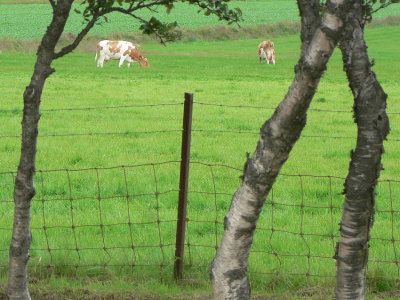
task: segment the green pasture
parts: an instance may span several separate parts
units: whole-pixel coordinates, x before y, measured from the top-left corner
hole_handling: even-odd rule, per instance
[[[76,274],[89,277],[126,278],[147,282],[161,277],[167,283],[171,278],[174,254],[176,210],[178,191],[183,92],[194,92],[193,128],[188,212],[185,278],[188,285],[203,286],[207,280],[207,266],[212,259],[223,228],[223,218],[230,204],[231,196],[240,184],[240,177],[247,152],[253,153],[257,142],[259,129],[285,95],[292,80],[299,51],[299,36],[287,36],[274,39],[277,55],[277,65],[259,64],[256,51],[259,40],[177,43],[166,47],[156,44],[141,45],[141,49],[148,57],[151,67],[146,69],[138,66],[118,68],[116,61],[108,62],[102,70],[96,67],[93,53],[72,54],[53,63],[56,71],[47,81],[42,100],[38,147],[36,184],[37,194],[32,205],[33,238],[30,269],[32,276],[45,277],[50,273],[68,277]],[[347,173],[350,150],[355,148],[356,128],[352,118],[352,96],[342,69],[340,53],[335,51],[313,101],[303,136],[296,145],[268,199],[259,223],[250,260],[250,275],[255,291],[296,291],[305,287],[325,286],[330,292],[334,281],[335,263],[332,259],[341,212],[343,180]],[[377,213],[371,241],[369,273],[371,291],[392,290],[399,271],[396,265],[399,235],[398,216],[390,211],[399,210],[400,181],[398,169],[400,137],[400,97],[398,47],[400,43],[400,26],[367,29],[366,35],[371,59],[375,59],[374,71],[388,95],[388,108],[392,129],[385,146],[384,166],[377,196]],[[0,267],[5,267],[12,219],[12,200],[13,178],[9,172],[16,170],[19,157],[22,93],[30,78],[35,58],[34,54],[0,53],[0,76],[2,100],[0,104],[0,229],[5,238],[0,241]],[[75,269],[75,265],[88,267]]]

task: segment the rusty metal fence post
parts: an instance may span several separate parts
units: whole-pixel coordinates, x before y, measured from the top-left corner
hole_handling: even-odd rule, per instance
[[[184,109],[183,122],[182,141],[181,154],[180,177],[179,191],[178,212],[176,239],[175,261],[174,270],[174,279],[181,279],[183,275],[184,249],[186,221],[187,213],[187,200],[188,186],[189,172],[190,154],[191,136],[192,122],[193,100],[193,93],[185,93]]]

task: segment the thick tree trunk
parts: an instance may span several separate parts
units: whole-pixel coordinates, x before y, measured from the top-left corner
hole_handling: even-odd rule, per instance
[[[320,0],[297,0],[297,3],[301,18],[301,32],[300,36],[301,42],[301,53],[300,57],[302,57],[310,44],[312,40],[314,34],[321,22],[320,11]]]
[[[383,141],[389,132],[389,121],[385,111],[387,96],[380,85],[371,69],[363,34],[362,20],[361,1],[358,1],[358,8],[349,15],[347,20],[343,39],[340,43],[344,66],[354,98],[354,117],[358,127],[358,135],[356,148],[351,154],[351,160],[344,190],[345,199],[340,230],[341,234],[336,253],[337,265],[337,278],[335,294],[337,299],[364,299],[366,284],[366,272],[370,234],[374,219],[375,189],[381,168],[381,158],[383,151]]]
[[[47,30],[38,49],[36,62],[32,78],[23,95],[24,101],[24,105],[22,125],[22,140],[20,161],[15,182],[14,195],[14,211],[13,234],[9,252],[10,260],[9,265],[8,296],[10,300],[31,300],[28,285],[27,265],[29,257],[29,249],[31,241],[30,224],[30,207],[31,201],[35,194],[33,179],[35,168],[36,149],[38,130],[38,124],[40,117],[39,111],[41,96],[45,81],[50,74],[55,71],[50,67],[53,59],[55,47],[67,21],[73,0],[60,0],[55,7],[52,21]]]
[[[210,267],[210,271],[213,282],[214,296],[215,300],[230,299],[236,299],[245,300],[250,298],[250,288],[247,275],[248,258],[257,221],[265,200],[282,166],[287,159],[292,148],[299,137],[306,123],[306,112],[330,57],[339,39],[347,6],[352,1],[342,0],[328,1],[321,24],[312,35],[302,32],[302,56],[295,70],[295,78],[287,94],[276,110],[274,114],[262,127],[259,141],[253,157],[249,158],[245,166],[243,182],[233,197],[230,209],[224,223],[225,228],[220,246]],[[308,36],[314,36],[308,46],[303,46]],[[298,1],[299,7],[308,1]],[[306,22],[302,19],[302,30],[304,30]],[[316,25],[315,19],[309,24]],[[308,14],[312,19],[315,13]]]

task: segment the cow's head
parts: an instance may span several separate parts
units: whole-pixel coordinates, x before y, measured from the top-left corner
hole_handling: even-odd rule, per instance
[[[149,63],[147,58],[145,56],[141,55],[139,56],[139,60],[138,60],[141,66],[144,67],[149,67]]]

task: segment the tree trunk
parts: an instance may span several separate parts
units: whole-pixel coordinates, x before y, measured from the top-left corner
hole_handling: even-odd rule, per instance
[[[337,252],[335,256],[337,263],[336,287],[335,292],[337,299],[364,299],[366,286],[366,272],[370,234],[374,217],[375,189],[381,168],[381,157],[384,151],[383,142],[389,132],[389,121],[385,111],[387,96],[377,80],[371,68],[364,39],[362,21],[361,1],[358,1],[358,7],[348,17],[344,31],[344,36],[340,43],[340,48],[342,52],[344,66],[354,98],[354,117],[358,127],[358,133],[356,149],[352,152],[348,175],[345,182],[345,199],[340,230],[340,240],[337,246]]]
[[[31,201],[35,194],[33,179],[35,168],[36,149],[38,130],[38,124],[40,117],[39,110],[42,91],[46,80],[49,75],[55,71],[50,67],[53,59],[55,47],[67,21],[73,0],[59,0],[54,8],[53,18],[46,32],[38,49],[36,62],[32,78],[23,95],[24,103],[22,126],[22,140],[20,161],[15,182],[14,195],[14,216],[12,240],[10,246],[9,254],[10,258],[9,267],[9,276],[7,293],[10,300],[31,300],[28,285],[27,265],[29,257],[29,249],[31,241],[30,224],[30,207]]]
[[[343,0],[328,1],[321,25],[316,30],[313,34],[302,33],[302,39],[307,39],[307,36],[313,37],[308,47],[304,46],[305,40],[302,41],[302,55],[295,69],[295,78],[284,100],[280,103],[272,117],[262,126],[259,141],[253,157],[248,159],[245,165],[243,181],[233,197],[230,209],[224,221],[225,228],[220,246],[210,267],[210,273],[213,281],[214,299],[236,299],[245,300],[250,298],[250,287],[247,276],[248,258],[257,221],[265,200],[282,166],[287,159],[291,150],[298,139],[306,123],[306,112],[330,57],[339,39],[346,11],[351,1]],[[302,11],[302,31],[306,29]],[[298,4],[301,8],[308,1],[299,1]],[[316,13],[309,13],[308,16],[312,17]],[[310,24],[315,24],[315,20]]]
[[[310,44],[312,40],[314,34],[321,22],[320,11],[320,0],[297,0],[297,3],[301,18],[301,32],[300,36],[301,42],[301,52],[300,57],[302,57]]]

